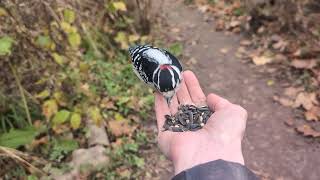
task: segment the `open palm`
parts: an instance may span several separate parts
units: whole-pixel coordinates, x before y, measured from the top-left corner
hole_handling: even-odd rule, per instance
[[[226,100],[214,94],[210,94],[207,98],[204,94],[194,73],[190,71],[183,72],[183,80],[177,93],[173,98],[169,108],[165,100],[161,95],[157,93],[155,99],[155,109],[157,118],[158,130],[158,141],[161,151],[173,162],[175,170],[175,174],[192,167],[200,164],[219,159],[245,164],[244,163],[241,147],[241,142],[245,129],[247,116],[247,112],[241,106],[233,104]],[[178,106],[181,104],[192,104],[197,106],[208,105],[211,110],[215,111],[203,128],[197,131],[180,132],[162,131],[162,128],[165,121],[165,114],[175,114],[178,110]]]

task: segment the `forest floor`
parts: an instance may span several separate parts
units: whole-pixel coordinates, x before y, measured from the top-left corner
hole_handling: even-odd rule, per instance
[[[183,45],[183,56],[182,61],[187,69],[193,70],[198,77],[205,92],[208,93],[212,92],[222,96],[234,103],[239,104],[247,110],[249,115],[246,133],[243,143],[243,151],[246,165],[263,179],[319,179],[320,175],[320,171],[314,170],[314,167],[319,167],[320,163],[319,153],[320,151],[320,144],[314,140],[298,135],[293,127],[289,127],[291,123],[299,123],[298,117],[300,112],[283,106],[275,102],[272,98],[275,94],[279,94],[283,91],[282,80],[281,81],[270,74],[265,66],[256,66],[250,62],[241,60],[235,56],[235,52],[240,45],[241,35],[229,35],[223,32],[216,32],[214,26],[214,18],[209,14],[203,13],[193,6],[185,6],[182,1],[164,0],[160,10],[166,24],[159,29],[166,41],[180,41]],[[173,176],[171,169],[163,168],[171,164],[164,160],[159,163],[154,164],[156,169],[161,166],[163,170],[159,170],[159,179],[167,179]],[[274,81],[273,85],[266,83],[270,80]]]

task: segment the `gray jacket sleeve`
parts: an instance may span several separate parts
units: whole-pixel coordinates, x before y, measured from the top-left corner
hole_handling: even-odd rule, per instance
[[[258,180],[258,179],[252,171],[251,171],[246,167],[238,163],[230,162],[222,160],[216,160],[207,163],[201,164],[186,170],[176,175],[172,180]]]

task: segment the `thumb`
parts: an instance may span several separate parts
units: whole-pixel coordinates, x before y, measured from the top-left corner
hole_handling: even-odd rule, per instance
[[[227,100],[215,94],[212,93],[208,95],[206,100],[207,102],[207,104],[212,111],[217,111],[222,109],[228,105],[232,104]]]

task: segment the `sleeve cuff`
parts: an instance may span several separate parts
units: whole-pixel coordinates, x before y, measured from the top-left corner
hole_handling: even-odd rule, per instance
[[[219,159],[220,160],[217,160],[202,164],[198,165],[186,170],[181,172],[175,176],[174,176],[172,180],[197,180],[201,179],[202,180],[258,180],[258,179],[254,173],[246,167],[241,164],[232,162],[230,162]]]

